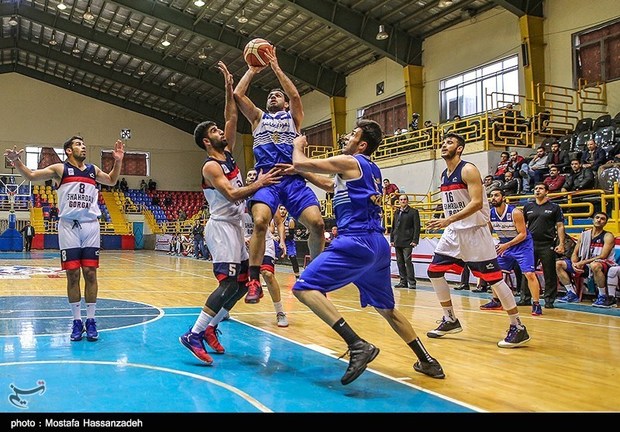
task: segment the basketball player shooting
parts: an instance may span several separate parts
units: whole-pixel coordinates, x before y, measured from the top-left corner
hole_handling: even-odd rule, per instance
[[[274,89],[269,92],[265,111],[257,107],[246,94],[253,77],[267,67],[248,66],[248,70],[240,80],[234,92],[235,99],[240,110],[251,124],[254,138],[253,150],[255,162],[254,170],[266,172],[280,164],[292,165],[293,139],[298,136],[304,115],[300,94],[293,83],[282,70],[279,65],[275,47],[271,50],[265,50],[263,53],[269,61],[269,65],[281,84],[282,89]],[[313,259],[323,250],[325,240],[323,235],[324,225],[317,197],[301,175],[295,173],[283,177],[280,183],[265,187],[256,192],[248,201],[255,225],[250,244],[250,280],[248,284],[248,293],[244,301],[251,303],[257,303],[263,294],[259,278],[260,268],[265,251],[265,238],[269,223],[275,214],[280,204],[284,205],[292,216],[306,226],[309,232],[308,246]]]

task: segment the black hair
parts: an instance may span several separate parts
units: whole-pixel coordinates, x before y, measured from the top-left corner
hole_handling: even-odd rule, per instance
[[[595,216],[600,214],[601,215],[605,216],[607,221],[609,218],[609,217],[607,213],[603,211],[598,211],[594,213],[592,217],[594,219]]]
[[[286,102],[289,102],[290,100],[289,96],[287,94],[283,89],[279,88],[274,88],[270,90],[268,94],[270,94],[274,92],[278,92],[282,93]]]
[[[203,138],[207,138],[206,133],[208,129],[217,124],[213,121],[207,120],[197,125],[194,131],[194,139],[197,146],[206,151],[206,147],[203,142]]]
[[[491,190],[489,193],[490,194],[496,191],[501,192],[499,193],[503,196],[505,196],[505,191],[498,187],[496,187],[492,189]]]
[[[367,147],[363,154],[371,156],[381,143],[383,138],[383,133],[380,125],[376,121],[365,119],[361,119],[357,121],[356,126],[362,130],[361,140],[367,142]]]
[[[547,184],[543,182],[537,182],[534,187],[538,186],[540,185],[544,187],[547,192],[549,191],[549,187],[548,184]]]
[[[63,147],[63,148],[66,154],[66,150],[72,146],[74,140],[79,140],[83,141],[83,139],[81,136],[75,135],[73,136],[64,142]]]
[[[454,138],[456,139],[458,143],[457,147],[460,146],[465,147],[465,142],[464,138],[460,135],[456,133],[452,132],[445,134],[443,138],[445,139],[448,138]]]

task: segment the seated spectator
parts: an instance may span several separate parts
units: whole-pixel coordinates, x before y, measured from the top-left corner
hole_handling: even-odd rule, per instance
[[[182,222],[186,220],[187,218],[187,214],[185,210],[181,208],[178,213],[178,221]]]
[[[548,156],[543,146],[537,148],[535,156],[531,159],[528,165],[530,171],[529,176],[530,184],[534,184],[538,183],[543,182],[545,175],[548,174],[548,162],[547,164]]]
[[[127,180],[123,177],[120,182],[120,190],[125,193],[126,192],[127,192],[129,188],[128,189],[128,184]]]
[[[180,256],[183,250],[182,241],[182,237],[180,233],[174,233],[170,239],[169,244],[169,250],[168,255],[178,255]]]
[[[423,125],[423,128],[430,128],[434,126],[432,122],[433,121],[427,120],[426,120]]]
[[[594,139],[587,140],[587,146],[588,150],[584,152],[581,158],[582,167],[591,169],[593,172],[597,172],[600,166],[604,164],[606,159],[606,154],[604,150],[598,147]]]
[[[153,196],[151,204],[154,206],[159,206],[160,204],[160,200],[158,196],[156,195],[154,196]]]
[[[504,183],[501,187],[501,190],[505,193],[503,194],[507,196],[514,195],[518,195],[520,192],[520,183],[518,178],[513,175],[515,174],[511,171],[507,171],[504,175]]]
[[[526,159],[515,151],[511,151],[509,155],[509,164],[508,169],[514,172],[514,176],[521,179],[521,191],[522,193],[530,191],[529,184],[529,167]]]
[[[398,198],[399,190],[398,186],[392,183],[386,177],[383,181],[383,189],[384,203],[390,202],[393,205]]]
[[[148,187],[146,182],[143,178],[140,184],[140,189],[142,192],[146,192]]]
[[[494,179],[499,180],[505,181],[504,175],[509,168],[510,164],[510,158],[509,153],[504,151],[505,152],[501,152],[500,160],[493,175]]]
[[[504,183],[500,180],[494,179],[493,175],[488,175],[484,177],[483,181],[483,185],[485,188],[485,192],[487,196],[488,197],[493,189],[500,188],[503,184]]]
[[[337,226],[333,226],[330,231],[331,232],[325,232],[325,234],[326,246],[330,244],[338,235],[338,230]]]
[[[151,192],[156,190],[156,183],[153,179],[149,179],[148,184],[148,190],[151,191]]]
[[[562,191],[562,188],[566,180],[566,176],[559,174],[559,169],[556,165],[549,167],[549,176],[545,178],[543,182],[547,185],[550,193],[558,192]]]
[[[556,141],[551,144],[551,150],[548,156],[547,162],[549,167],[554,166],[558,167],[559,173],[570,173],[570,162],[569,155],[567,151],[560,150],[560,144]]]
[[[607,308],[614,307],[616,303],[615,298],[608,297],[606,288],[607,284],[607,276],[609,268],[616,265],[614,249],[615,245],[615,238],[614,234],[604,229],[608,219],[607,213],[597,211],[593,216],[593,224],[592,228],[584,230],[578,240],[570,259],[561,259],[556,262],[556,269],[559,281],[566,288],[566,296],[557,299],[558,302],[568,303],[579,302],[576,288],[571,281],[571,277],[580,274],[585,279],[592,276],[596,285],[598,293],[596,300],[592,305],[596,307]]]
[[[173,203],[171,196],[168,194],[167,194],[164,199],[163,203],[165,207],[168,207],[172,205]]]
[[[592,170],[588,168],[583,168],[581,162],[578,158],[573,158],[571,161],[571,165],[572,173],[568,175],[562,189],[563,192],[571,191],[588,190],[593,188],[595,184],[594,176]]]
[[[49,209],[49,220],[52,221],[57,221],[59,217],[59,211],[55,204],[51,204],[50,208]]]

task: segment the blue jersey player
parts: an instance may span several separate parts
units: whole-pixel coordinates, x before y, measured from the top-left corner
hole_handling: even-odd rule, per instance
[[[526,226],[522,210],[505,202],[505,192],[497,188],[490,191],[490,225],[499,238],[499,243],[496,248],[498,255],[498,264],[502,270],[510,270],[517,264],[527,279],[529,289],[533,296],[532,311],[532,316],[542,315],[542,310],[539,302],[540,296],[540,285],[535,272],[534,245],[533,239]],[[493,299],[488,303],[479,307],[483,310],[502,309],[501,303],[495,293]]]
[[[274,167],[292,164],[293,140],[298,135],[304,115],[301,97],[294,84],[279,67],[274,47],[273,52],[266,54],[270,62],[270,67],[278,79],[283,89],[274,89],[269,92],[265,111],[257,107],[246,94],[251,80],[266,67],[250,67],[238,83],[234,93],[239,109],[252,125],[253,137],[254,168],[259,172],[266,172]],[[246,303],[257,303],[262,296],[262,288],[259,280],[260,268],[265,252],[265,239],[269,224],[281,203],[293,217],[307,227],[309,231],[308,246],[311,257],[315,258],[324,248],[324,224],[317,197],[306,183],[306,178],[298,174],[283,176],[281,182],[258,191],[248,200],[254,222],[254,230],[250,243],[250,279],[248,283],[248,292],[245,299]]]
[[[328,248],[310,263],[293,287],[294,295],[335,331],[347,343],[350,354],[349,366],[340,381],[344,385],[349,384],[361,375],[368,365],[379,354],[379,349],[356,334],[325,294],[353,283],[359,288],[361,307],[373,306],[415,353],[418,360],[413,366],[415,370],[434,378],[445,378],[442,367],[426,350],[410,323],[402,313],[396,309],[390,274],[391,251],[381,223],[382,180],[380,170],[370,157],[382,141],[382,131],[378,123],[370,120],[359,120],[355,129],[347,136],[347,142],[342,155],[321,159],[309,159],[304,152],[307,142],[303,135],[294,139],[293,163],[296,171],[335,175],[332,185],[334,194],[334,211],[339,232]]]

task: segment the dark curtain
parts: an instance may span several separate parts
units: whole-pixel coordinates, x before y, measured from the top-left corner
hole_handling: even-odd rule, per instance
[[[147,155],[144,153],[132,153],[126,152],[124,156],[123,163],[121,171],[121,175],[146,176],[147,174]],[[101,169],[108,174],[112,169],[114,163],[114,159],[111,151],[103,151],[102,156]]]

